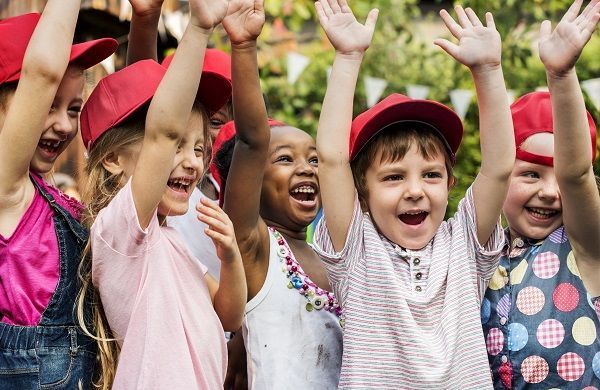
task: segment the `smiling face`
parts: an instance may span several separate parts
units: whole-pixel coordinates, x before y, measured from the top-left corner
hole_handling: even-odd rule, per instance
[[[510,185],[503,209],[504,214],[508,222],[512,238],[521,237],[536,239],[543,239],[559,227],[562,223],[562,207],[559,188],[555,176],[553,167],[528,162],[517,159],[512,172]],[[538,133],[528,138],[521,146],[522,150],[544,156],[553,156],[553,136],[549,133]]]
[[[52,168],[57,158],[67,147],[78,132],[78,125],[79,113],[83,104],[83,99],[82,94],[84,83],[84,79],[83,72],[80,68],[69,66],[60,84],[44,125],[44,131],[41,136],[33,157],[30,164],[31,169],[36,172],[43,173],[49,172]]]
[[[315,142],[310,135],[299,129],[289,126],[277,126],[272,128],[268,159],[265,167],[261,197],[261,215],[268,225],[282,226],[292,230],[303,230],[310,224],[315,217],[320,207],[319,187],[317,174],[318,162]]]

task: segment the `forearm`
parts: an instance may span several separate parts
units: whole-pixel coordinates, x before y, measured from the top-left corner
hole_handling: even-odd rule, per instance
[[[590,174],[590,167],[592,163],[591,144],[589,128],[583,95],[581,91],[575,69],[574,68],[559,76],[547,71],[548,86],[551,94],[554,130],[554,162],[555,172],[558,180],[579,181]]]
[[[243,319],[247,295],[247,289],[246,280],[241,258],[238,253],[238,258],[231,262],[221,262],[219,286],[214,298],[214,308],[222,323],[223,327],[226,331],[236,331],[241,325]]]
[[[157,61],[157,40],[158,24],[161,10],[159,8],[155,11],[142,14],[133,13],[132,17],[130,30],[128,39],[127,56],[127,65],[146,59],[152,59]]]
[[[515,156],[515,149],[512,119],[502,70],[500,65],[481,69],[473,70],[472,73],[476,89],[479,108],[479,115],[481,158],[481,173],[489,179],[508,185],[508,180],[514,164]]]
[[[172,61],[151,102],[146,122],[146,136],[153,136],[162,135],[172,139],[181,139],[187,131],[188,120],[198,89],[201,76],[198,65],[203,63],[206,46],[210,35],[212,31],[195,26],[190,23],[187,28]]]
[[[28,45],[23,62],[22,71],[22,78],[34,76],[47,79],[58,87],[67,67],[77,18],[80,6],[80,0],[49,0],[46,5]]]
[[[267,121],[267,113],[261,91],[258,71],[257,52],[257,42],[255,40],[238,44],[232,44],[232,69],[233,99],[234,115],[238,137],[244,142],[252,147],[258,147],[267,150],[270,138],[270,130]]]

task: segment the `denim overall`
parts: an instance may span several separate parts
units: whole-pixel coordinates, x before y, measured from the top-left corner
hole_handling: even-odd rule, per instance
[[[83,334],[77,323],[75,304],[80,285],[77,275],[77,270],[88,235],[87,231],[63,208],[57,204],[53,196],[32,178],[33,184],[54,211],[54,221],[59,250],[60,268],[59,280],[56,289],[37,326],[18,326],[0,323],[0,390],[57,389],[90,389],[97,349],[95,340]],[[86,307],[86,318],[91,318],[89,303]]]

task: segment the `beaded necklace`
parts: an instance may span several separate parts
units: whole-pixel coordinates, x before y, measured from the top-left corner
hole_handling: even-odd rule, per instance
[[[287,285],[289,289],[295,288],[302,295],[306,298],[307,302],[305,306],[306,310],[310,312],[314,310],[325,310],[335,314],[339,319],[340,324],[343,328],[344,322],[344,316],[341,308],[333,293],[318,287],[308,276],[294,257],[292,252],[284,238],[278,231],[270,227],[268,228],[276,239],[279,246],[277,252],[279,258],[282,264],[282,272],[284,272],[289,280]]]

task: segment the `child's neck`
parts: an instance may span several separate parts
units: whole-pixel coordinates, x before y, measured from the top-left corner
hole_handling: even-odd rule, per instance
[[[267,220],[265,220],[266,225],[275,229],[285,237],[286,241],[306,241],[306,227],[299,230],[297,229],[291,229],[275,222]]]

